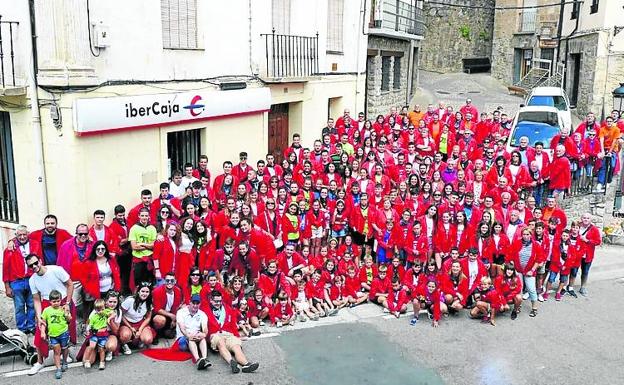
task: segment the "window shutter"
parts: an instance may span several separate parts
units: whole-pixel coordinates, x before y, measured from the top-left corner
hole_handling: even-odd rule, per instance
[[[163,35],[163,48],[175,48],[188,49],[197,48],[197,17],[196,0],[161,0],[161,12]]]
[[[272,0],[272,26],[277,34],[283,34],[288,35],[290,32],[290,0]]]
[[[344,7],[344,0],[328,0],[327,15],[327,46],[325,50],[335,52],[343,52],[343,29]]]

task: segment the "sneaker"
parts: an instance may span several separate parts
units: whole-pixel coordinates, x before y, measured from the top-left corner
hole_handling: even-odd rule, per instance
[[[37,374],[44,366],[44,365],[38,362],[36,362],[31,368],[27,374],[31,376]]]
[[[261,331],[257,330],[253,330],[251,334],[251,336],[257,336],[261,335]]]
[[[107,351],[105,357],[105,361],[109,362],[112,361],[113,355],[113,353],[109,351]]]
[[[99,366],[99,370],[104,370],[105,368],[105,361],[100,361]]]
[[[85,361],[84,364],[83,363],[85,369],[90,369],[91,367],[91,363],[89,361]]]
[[[383,313],[386,313],[384,314],[389,313],[389,310],[387,308],[383,308]]]
[[[125,345],[122,345],[122,351],[124,355],[130,355],[133,353],[127,344],[123,344]]]
[[[205,358],[204,361],[204,369],[210,368],[212,365],[211,361],[209,359]]]
[[[529,293],[527,292],[528,293],[524,293],[522,297],[524,299],[522,300],[527,300],[529,297]]]
[[[560,292],[558,292],[557,294],[556,292],[555,299],[557,301],[561,301],[562,296]]]
[[[257,370],[259,366],[259,363],[254,363],[248,362],[248,363],[242,366],[242,369],[243,373],[251,373]]]
[[[284,324],[280,321],[277,321],[275,326],[278,328],[282,327],[283,325]]]
[[[579,293],[584,296],[587,296],[588,294],[587,289],[583,287],[582,286],[579,290]]]
[[[596,186],[595,191],[597,192],[601,192],[603,189],[603,185],[599,183]]]
[[[537,313],[537,309],[532,309],[529,314],[530,317],[536,317]]]
[[[238,364],[234,358],[233,357],[230,361],[230,365],[232,372],[232,373],[236,374],[240,372],[240,368],[239,368]]]
[[[410,325],[413,326],[415,326],[418,322],[419,319],[417,317],[413,317],[410,321]]]
[[[433,314],[429,312],[428,311],[428,316],[429,320],[433,320]]]
[[[399,311],[395,311],[394,314],[396,318],[399,318],[400,316],[400,312]]]
[[[511,313],[511,320],[515,320],[517,318],[518,312],[515,310],[514,309]]]
[[[201,358],[197,361],[196,366],[197,364],[197,370],[202,370],[206,369],[206,368],[211,365],[207,365],[207,361],[205,358]],[[210,364],[209,361],[208,364]]]
[[[66,361],[62,360],[61,365],[61,371],[63,372],[67,371],[68,367],[68,365]]]
[[[538,296],[538,301],[540,302],[544,302],[545,300],[545,299],[544,295],[540,294]]]
[[[259,322],[259,326],[265,326],[265,325],[264,321],[260,320]]]
[[[550,295],[549,293],[544,293],[543,296],[542,295],[544,301],[548,300],[548,299]],[[539,298],[538,299],[539,301]]]
[[[62,378],[62,371],[59,367],[57,370],[56,368],[55,375],[55,379],[57,379],[57,380]]]
[[[569,288],[567,291],[567,293],[571,296],[575,298],[579,298],[578,297],[573,288]]]
[[[336,316],[338,314],[339,310],[340,309],[335,308],[331,310],[330,310],[328,314],[330,316]]]

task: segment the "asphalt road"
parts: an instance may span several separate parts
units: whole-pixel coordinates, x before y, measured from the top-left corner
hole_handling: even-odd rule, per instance
[[[590,296],[575,299],[566,295],[561,303],[550,300],[540,306],[538,317],[529,319],[526,308],[514,322],[506,316],[499,318],[496,328],[467,318],[465,314],[443,320],[436,330],[423,320],[416,326],[409,326],[409,316],[398,319],[379,315],[378,308],[364,308],[378,313],[351,321],[343,321],[339,324],[313,327],[310,323],[303,329],[282,332],[278,336],[247,341],[244,346],[249,357],[262,363],[255,374],[232,374],[228,366],[217,357],[212,357],[214,366],[206,372],[197,372],[189,362],[156,362],[136,353],[131,356],[116,358],[103,372],[93,369],[86,371],[80,367],[70,368],[61,381],[54,381],[52,372],[43,372],[33,377],[21,376],[0,379],[0,383],[21,384],[57,383],[64,384],[103,384],[194,383],[261,384],[342,384],[488,384],[600,384],[615,383],[624,376],[622,365],[624,332],[621,326],[624,322],[624,279],[612,279],[592,284]]]

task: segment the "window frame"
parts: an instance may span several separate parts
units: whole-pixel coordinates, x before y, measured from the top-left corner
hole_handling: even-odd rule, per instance
[[[592,0],[592,3],[590,7],[590,14],[594,14],[598,12],[599,6],[599,0]]]
[[[19,215],[17,193],[14,153],[11,128],[10,115],[8,112],[0,111],[0,222],[19,223]]]
[[[198,0],[160,0],[161,10],[162,43],[163,49],[170,50],[199,50],[203,49],[201,46],[198,18]],[[184,35],[187,35],[186,44],[182,44],[181,34],[181,30],[180,26],[182,18],[179,14],[180,4],[182,1],[186,6],[186,30]],[[175,32],[172,32],[171,8],[174,3],[178,7],[177,30],[177,42],[175,42]],[[194,28],[190,26],[189,20],[193,20]],[[193,4],[193,10],[189,10],[189,4]],[[190,12],[193,12],[193,18],[188,18]],[[194,34],[194,39],[187,36]],[[193,40],[195,44],[187,44]],[[169,15],[165,12],[169,9]]]
[[[327,0],[327,19],[326,53],[342,55],[344,52],[344,18],[345,0]],[[340,12],[335,12],[336,10],[340,10]]]
[[[402,56],[395,56],[397,55],[393,56],[393,89],[397,90],[401,89],[401,70],[402,70],[401,66],[401,62]],[[398,70],[398,77],[397,74],[397,68]],[[398,67],[397,65],[398,62]]]
[[[390,72],[391,60],[392,56],[387,56],[383,55],[385,56],[381,56],[381,86],[380,90],[383,92],[386,92],[390,91]],[[387,65],[387,71],[384,72],[384,63],[388,64]]]

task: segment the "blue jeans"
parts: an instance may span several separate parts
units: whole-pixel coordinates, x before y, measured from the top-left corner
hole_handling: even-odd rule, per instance
[[[534,276],[524,276],[520,274],[523,280],[525,289],[529,294],[529,300],[532,302],[536,302],[538,298],[537,294],[536,285],[536,277]]]
[[[28,281],[28,279],[21,279],[10,282],[10,286],[13,293],[13,298],[14,304],[16,325],[19,330],[24,332],[26,331],[35,329],[35,313],[33,300]]]
[[[602,164],[597,177],[599,183],[603,185],[607,183],[611,183],[612,178],[614,169],[616,164],[617,154],[613,154],[608,157],[604,157],[602,160]],[[607,176],[607,165],[610,165],[610,170]]]

